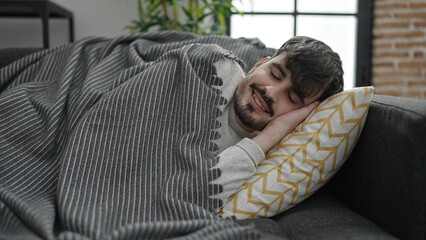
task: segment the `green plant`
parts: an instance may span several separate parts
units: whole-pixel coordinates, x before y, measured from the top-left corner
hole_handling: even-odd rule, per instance
[[[139,32],[145,32],[151,30],[174,30],[191,32],[204,35],[213,34],[225,35],[227,30],[226,19],[230,16],[230,12],[234,11],[241,14],[232,3],[232,0],[138,0],[138,20],[131,21],[131,25],[125,27],[132,33]],[[211,20],[207,20],[209,16]]]

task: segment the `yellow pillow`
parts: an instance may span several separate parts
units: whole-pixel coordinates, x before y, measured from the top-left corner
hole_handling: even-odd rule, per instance
[[[291,133],[284,138],[266,154],[266,158],[258,165],[255,175],[246,181],[243,185],[235,194],[231,196],[221,210],[221,215],[225,217],[233,215],[240,219],[251,219],[257,217],[270,217],[278,214],[298,204],[316,191],[335,174],[349,156],[357,141],[364,125],[374,90],[374,87],[361,87],[342,92],[334,95],[325,100]]]

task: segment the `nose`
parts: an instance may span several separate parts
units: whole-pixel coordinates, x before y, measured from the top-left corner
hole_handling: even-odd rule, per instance
[[[269,99],[271,100],[275,100],[273,97],[273,86],[265,86],[265,90],[266,94],[265,92],[265,96],[269,101]]]
[[[265,86],[266,96],[268,98],[275,102],[279,101],[282,97],[286,96],[286,92],[287,92],[290,87],[291,89],[291,83],[288,81],[281,81],[283,82],[268,84],[269,85]]]
[[[274,101],[278,101],[280,97],[284,96],[287,88],[288,87],[287,84],[283,83],[279,83],[277,84],[265,86],[266,96],[268,98]]]

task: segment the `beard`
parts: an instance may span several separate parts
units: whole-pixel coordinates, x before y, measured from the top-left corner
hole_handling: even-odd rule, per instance
[[[251,97],[252,93],[252,87],[249,83],[249,79],[250,78],[246,77],[237,88],[234,95],[235,97],[234,106],[234,110],[236,115],[243,125],[251,129],[259,131],[263,130],[269,122],[269,119],[264,119],[262,116],[256,117],[256,111],[254,107],[250,102],[244,104],[244,97],[248,95]]]

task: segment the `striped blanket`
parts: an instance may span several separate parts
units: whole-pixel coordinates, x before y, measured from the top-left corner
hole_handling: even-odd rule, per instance
[[[113,39],[87,38],[72,44],[35,53],[17,61],[0,70],[0,239],[158,239],[171,238],[198,239],[206,237],[213,239],[254,239],[262,236],[250,226],[241,226],[232,219],[224,219],[212,212],[221,205],[220,200],[208,197],[219,192],[221,187],[209,183],[220,175],[220,169],[211,170],[218,160],[214,156],[216,146],[210,141],[220,137],[215,130],[220,124],[215,120],[221,113],[217,107],[226,101],[214,87],[223,81],[215,75],[214,63],[222,58],[243,59],[248,68],[257,60],[274,51],[246,41],[216,36],[202,37],[192,34],[172,32],[160,32],[121,36]]]

